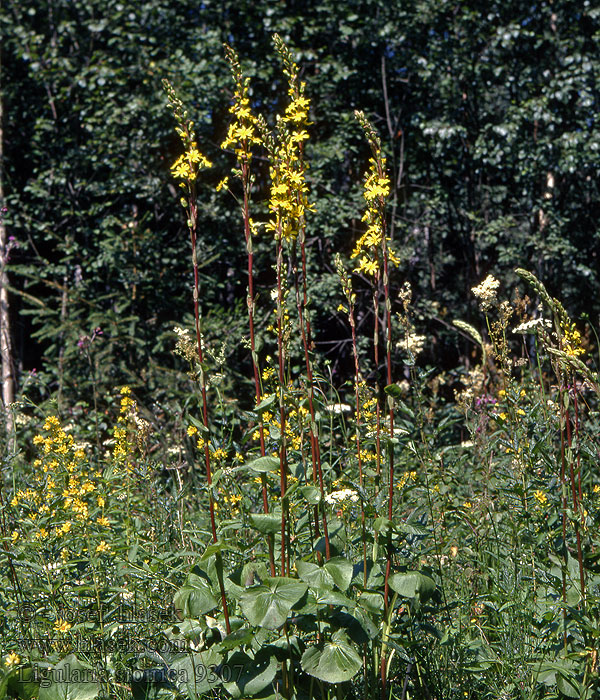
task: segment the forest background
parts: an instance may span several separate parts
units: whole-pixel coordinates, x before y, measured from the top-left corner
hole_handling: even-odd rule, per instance
[[[531,269],[576,317],[597,321],[599,309],[598,83],[600,11],[588,1],[520,2],[354,0],[309,2],[56,0],[4,0],[2,11],[2,288],[8,296],[3,328],[11,335],[10,364],[5,356],[4,391],[12,375],[16,397],[24,386],[33,401],[57,400],[59,411],[82,417],[89,414],[93,396],[100,414],[113,387],[128,384],[152,421],[177,417],[192,390],[179,358],[173,357],[174,326],[193,326],[188,232],[169,170],[180,150],[160,80],[167,78],[181,94],[195,121],[201,148],[214,163],[201,182],[198,232],[203,329],[208,343],[229,367],[230,395],[247,407],[252,403],[249,354],[240,339],[246,335],[245,250],[237,207],[229,195],[214,190],[234,162],[217,154],[228,127],[231,81],[222,46],[227,41],[240,53],[245,74],[251,78],[253,107],[269,115],[280,110],[287,92],[270,39],[276,31],[291,48],[306,80],[313,124],[306,150],[314,212],[310,214],[308,248],[313,327],[318,354],[329,360],[334,385],[348,379],[352,357],[346,318],[336,308],[343,295],[332,258],[337,251],[348,259],[361,231],[361,177],[370,154],[352,110],[363,109],[380,133],[392,181],[388,231],[401,262],[390,279],[395,294],[405,280],[413,286],[415,324],[428,341],[419,362],[447,373],[450,398],[457,366],[468,365],[475,346],[450,323],[455,318],[470,321],[479,312],[469,290],[493,270],[508,292],[517,281],[515,266]],[[259,340],[272,314],[268,294],[275,276],[267,260],[270,243],[264,237],[256,246]],[[367,293],[357,323],[363,343],[373,327]],[[255,182],[255,201],[268,200],[267,163]]]

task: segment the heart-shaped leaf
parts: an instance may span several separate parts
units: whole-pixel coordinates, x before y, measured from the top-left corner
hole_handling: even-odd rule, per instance
[[[95,680],[95,672],[91,666],[83,664],[74,654],[70,654],[48,671],[48,681],[40,683],[39,700],[93,700],[99,695],[101,688],[100,683]]]
[[[250,624],[268,629],[276,629],[284,624],[294,604],[298,602],[304,595],[308,588],[307,584],[296,579],[284,577],[273,577],[266,579],[261,585],[252,587],[246,590],[240,599],[240,605]]]
[[[181,611],[182,618],[192,618],[196,619],[217,607],[218,603],[208,584],[204,579],[197,575],[192,573],[188,577],[184,586],[178,590],[174,597],[174,606],[176,610]]]
[[[361,658],[344,634],[337,632],[330,641],[308,648],[304,653],[301,660],[301,666],[306,673],[320,680],[332,683],[339,683],[350,680],[363,667]]]
[[[224,684],[225,689],[231,694],[233,698],[250,697],[256,696],[268,687],[274,679],[277,671],[278,661],[273,648],[264,647],[260,649],[254,658],[243,652],[237,651],[229,657],[223,668],[222,674],[225,679],[226,675],[231,676],[231,681]]]
[[[334,557],[325,563],[323,567],[332,577],[336,586],[343,591],[347,589],[351,582],[353,574],[353,565],[349,560],[343,557]]]
[[[296,569],[300,578],[314,588],[322,588],[320,587],[332,588],[334,584],[334,578],[325,568],[310,562],[298,561],[296,563]]]
[[[435,581],[429,577],[419,572],[407,572],[405,573],[397,573],[390,577],[389,582],[390,587],[401,596],[408,598],[418,598],[422,603],[432,597],[436,589]]]

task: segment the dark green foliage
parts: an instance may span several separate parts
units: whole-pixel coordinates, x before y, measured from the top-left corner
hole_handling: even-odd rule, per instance
[[[293,47],[311,98],[313,127],[307,147],[315,212],[307,223],[315,336],[331,354],[340,381],[348,372],[345,320],[333,319],[330,298],[340,296],[331,258],[336,251],[349,255],[361,230],[360,180],[369,155],[351,111],[362,108],[380,131],[393,183],[389,230],[402,262],[391,283],[411,279],[427,330],[437,336],[428,358],[449,364],[468,347],[457,348],[436,317],[469,317],[468,290],[493,269],[501,273],[520,265],[533,270],[577,312],[596,313],[598,188],[597,166],[598,128],[595,118],[598,18],[589,6],[563,0],[530,6],[516,1],[490,3],[331,1],[301,3],[177,2],[154,0],[138,3],[92,0],[6,1],[3,15],[4,125],[8,228],[23,246],[10,271],[14,313],[19,313],[16,344],[21,371],[43,367],[49,391],[77,395],[125,381],[152,390],[159,403],[168,397],[174,380],[170,330],[191,311],[188,238],[168,168],[179,153],[159,81],[166,76],[177,87],[195,119],[202,149],[215,164],[205,177],[199,230],[203,312],[208,340],[226,340],[228,362],[244,370],[249,360],[238,342],[244,333],[245,256],[239,213],[230,199],[212,190],[232,162],[218,148],[229,122],[230,76],[222,56],[222,41],[234,45],[252,82],[255,107],[270,119],[285,99],[285,85],[270,43],[274,31]],[[273,273],[260,257],[268,252],[267,240],[257,244],[258,310],[266,317]],[[92,364],[76,345],[98,326],[104,331],[91,346]],[[359,332],[367,338],[372,333],[367,293]],[[257,167],[256,202],[265,199],[266,172]]]

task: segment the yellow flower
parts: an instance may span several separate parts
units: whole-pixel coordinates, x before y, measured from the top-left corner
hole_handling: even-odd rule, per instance
[[[72,625],[69,623],[61,619],[57,620],[54,627],[55,631],[60,633],[65,634],[71,629]]]
[[[198,430],[196,426],[190,425],[187,429],[187,435],[191,437],[198,433]]]
[[[197,163],[201,161],[203,157],[200,153],[195,146],[192,146],[188,152],[187,155],[189,160],[193,163]]]
[[[378,263],[364,256],[359,260],[359,264],[355,271],[360,272],[364,272],[365,274],[375,276],[379,269]]]
[[[6,657],[5,664],[7,667],[11,667],[16,665],[20,663],[20,657],[15,653],[11,653]]]
[[[98,553],[102,553],[107,552],[111,550],[111,545],[107,544],[103,539],[98,546],[97,546],[95,551]]]
[[[563,334],[562,343],[564,352],[572,357],[576,357],[579,355],[583,355],[585,352],[581,344],[582,340],[580,332],[576,329],[575,324],[567,322],[562,328]]]
[[[217,184],[216,189],[217,193],[223,189],[228,187],[228,183],[229,179],[228,177],[225,177]]]
[[[546,495],[543,491],[539,490],[536,490],[533,495],[540,507],[542,507],[546,505],[548,501],[548,499]]]

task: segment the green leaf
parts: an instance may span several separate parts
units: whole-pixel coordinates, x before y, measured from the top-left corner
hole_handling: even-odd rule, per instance
[[[301,660],[302,669],[308,674],[320,680],[330,683],[339,683],[347,681],[354,677],[362,666],[362,661],[360,656],[347,640],[346,636],[338,632],[331,641],[322,643],[317,646],[310,647],[304,653]]]
[[[281,515],[274,512],[265,514],[260,513],[254,514],[250,514],[249,517],[250,522],[253,528],[263,534],[275,534],[281,531]]]
[[[343,591],[347,589],[352,581],[353,571],[353,565],[349,560],[343,557],[334,557],[325,563],[323,568],[330,574],[338,588]]]
[[[296,568],[300,578],[314,588],[326,587],[327,588],[332,588],[334,584],[333,576],[324,568],[310,562],[296,561]]]
[[[269,472],[280,468],[280,459],[270,456],[264,456],[256,459],[243,466],[251,469],[256,472]]]
[[[209,693],[222,684],[221,678],[216,672],[216,668],[221,662],[223,652],[218,645],[214,645],[205,651],[185,654],[177,657],[170,663],[170,669],[178,689],[183,695],[193,700],[200,700],[205,694]]]
[[[386,534],[389,532],[394,530],[394,525],[392,521],[387,518],[383,517],[379,517],[374,520],[373,527],[375,532]]]
[[[304,595],[308,588],[307,584],[298,580],[285,577],[274,577],[265,579],[264,583],[258,586],[247,589],[241,597],[240,605],[250,624],[275,630],[284,624],[294,604],[298,602]]]
[[[195,619],[217,607],[218,603],[208,584],[204,579],[197,575],[192,573],[188,577],[184,586],[178,590],[174,597],[174,605],[175,609],[180,611],[184,618],[193,618]]]
[[[341,606],[347,610],[352,610],[356,606],[355,602],[339,592],[331,589],[321,588],[323,589],[311,589],[311,591],[315,597],[316,603],[320,605],[330,605]]]
[[[278,397],[274,394],[262,400],[254,410],[257,413],[261,413],[265,411],[274,404]]]
[[[436,589],[435,581],[429,577],[419,572],[407,572],[405,573],[398,573],[391,576],[389,580],[389,584],[392,589],[400,595],[407,598],[418,598],[422,603],[432,597]]]
[[[21,668],[14,668],[7,673],[0,685],[0,699],[5,697],[7,689],[9,696],[17,697],[21,700],[29,700],[33,697],[37,697],[39,692],[39,681],[31,679],[34,677],[33,668],[29,667],[23,667]]]
[[[254,658],[243,652],[237,651],[229,657],[224,665],[223,676],[230,675],[233,680],[224,684],[225,689],[235,698],[248,697],[254,697],[266,689],[273,681],[277,672],[278,662],[275,653],[276,649],[272,647],[265,647],[260,649]]]
[[[232,542],[226,543],[220,540],[207,546],[200,559],[200,560],[204,562],[208,559],[210,559],[214,554],[219,553],[224,550],[228,550],[237,549],[237,545],[230,543]]]
[[[225,650],[228,651],[243,645],[250,644],[254,638],[254,634],[253,630],[247,627],[243,627],[228,635],[219,645]]]
[[[207,435],[209,431],[202,421],[199,420],[191,415],[186,416],[191,423],[191,424],[197,428],[200,433]]]
[[[403,395],[402,389],[396,384],[391,384],[384,387],[385,393],[392,397],[397,399],[401,399]]]
[[[583,697],[582,689],[580,685],[573,676],[567,676],[562,673],[558,673],[556,677],[556,684],[559,691],[564,695],[570,698],[574,698],[579,699]]]
[[[306,499],[308,503],[312,505],[318,505],[321,501],[321,494],[320,489],[314,486],[304,486],[299,489],[302,496]]]
[[[358,599],[358,605],[365,609],[368,612],[375,614],[380,614],[383,609],[383,605],[384,601],[383,597],[380,593],[366,591],[361,593]]]
[[[430,531],[428,528],[421,525],[418,525],[408,521],[401,521],[394,526],[397,531],[406,534],[424,536],[430,535]]]
[[[89,665],[82,663],[74,654],[70,654],[53,667],[48,670],[49,683],[40,683],[40,689],[39,700],[94,700],[98,695],[101,689],[100,684],[96,682],[94,669]]]

